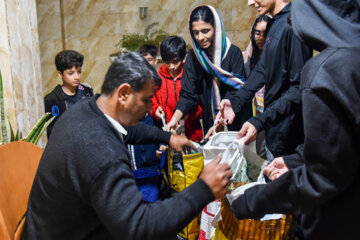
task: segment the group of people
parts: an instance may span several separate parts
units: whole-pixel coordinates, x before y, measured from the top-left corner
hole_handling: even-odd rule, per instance
[[[197,181],[184,190],[160,201],[145,201],[138,189],[133,174],[134,164],[139,166],[149,158],[137,162],[128,147],[143,144],[166,144],[179,151],[192,146],[189,140],[200,141],[211,136],[214,130],[226,125],[248,144],[256,139],[258,133],[264,132],[266,154],[269,164],[263,171],[272,181],[267,184],[252,187],[232,203],[232,209],[237,218],[259,218],[268,213],[280,213],[301,215],[300,221],[305,239],[341,239],[345,236],[350,239],[358,239],[360,235],[357,226],[360,209],[357,205],[360,199],[360,170],[359,165],[360,121],[358,105],[360,86],[360,57],[360,11],[359,1],[295,0],[293,4],[286,0],[249,0],[247,4],[256,8],[260,15],[252,27],[249,47],[243,52],[227,38],[221,17],[214,7],[207,5],[198,6],[190,13],[189,26],[193,48],[187,54],[185,40],[176,36],[169,37],[160,45],[160,54],[164,63],[157,72],[151,64],[156,64],[156,56],[149,49],[123,55],[113,62],[106,74],[100,93],[94,96],[91,89],[80,83],[83,55],[69,49],[58,54],[55,60],[58,74],[64,81],[45,97],[45,109],[56,115],[62,115],[50,129],[51,136],[41,159],[31,191],[22,239],[174,239],[177,233],[199,213],[208,202],[224,197],[232,174],[227,164],[219,164],[220,156],[205,166]],[[256,93],[264,95],[264,107],[261,114],[253,116],[251,102]],[[180,120],[184,120],[186,138],[170,132],[177,127]],[[153,159],[151,167],[162,154],[152,147]],[[153,126],[149,118],[164,124],[164,131]],[[321,53],[312,58],[313,49]]]

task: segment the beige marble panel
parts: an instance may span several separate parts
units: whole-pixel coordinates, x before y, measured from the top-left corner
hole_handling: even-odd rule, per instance
[[[42,86],[40,62],[40,54],[39,47],[36,11],[36,5],[35,0],[5,0],[6,26],[8,30],[8,56],[7,63],[10,68],[10,77],[6,75],[4,80],[6,84],[11,84],[12,88],[10,91],[6,90],[6,98],[7,104],[11,105],[16,116],[15,125],[12,121],[12,125],[19,129],[26,135],[44,113],[42,97]],[[43,140],[39,146],[44,145]]]
[[[15,110],[15,105],[13,100],[13,88],[11,79],[12,77],[10,60],[11,56],[10,49],[7,23],[6,14],[6,5],[5,0],[0,0],[0,33],[1,31],[0,38],[0,69],[2,76],[3,85],[4,101],[4,109],[6,118],[6,126],[9,130],[8,121],[9,120],[12,126],[17,129],[17,126]],[[2,135],[0,133],[0,142],[3,142]],[[0,126],[1,128],[1,121]]]

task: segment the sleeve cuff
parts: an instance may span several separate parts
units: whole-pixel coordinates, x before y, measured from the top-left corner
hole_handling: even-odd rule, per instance
[[[199,178],[197,181],[192,184],[187,188],[183,191],[186,191],[190,194],[187,196],[191,196],[191,198],[195,200],[194,202],[197,206],[196,205],[197,210],[200,210],[204,208],[206,204],[207,204],[215,200],[215,198],[212,191],[208,185],[201,179]]]
[[[263,124],[262,123],[260,119],[256,117],[253,117],[249,119],[248,122],[249,122],[256,128],[257,132],[260,132],[264,130]]]
[[[240,219],[245,219],[249,216],[249,212],[247,206],[246,199],[245,201],[246,196],[244,195],[242,195],[233,202],[231,206],[232,211],[236,217],[236,218],[242,220]]]
[[[164,131],[159,129],[158,141],[159,139],[160,143],[169,144],[170,140],[171,134],[170,132]]]
[[[303,145],[299,145],[296,149],[296,151],[294,154],[288,155],[283,156],[284,161],[286,165],[289,169],[293,169],[300,166],[304,164],[303,159],[303,154],[302,156],[303,149]]]
[[[231,103],[233,109],[235,113],[239,113],[241,110],[244,104],[244,100],[241,97],[243,93],[243,89],[241,87],[236,93],[232,93],[227,95],[228,96]]]

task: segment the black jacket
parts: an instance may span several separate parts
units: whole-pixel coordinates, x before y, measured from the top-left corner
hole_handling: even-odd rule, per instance
[[[97,106],[95,97],[76,104],[62,115],[53,129],[52,135],[41,158],[31,191],[22,239],[120,239],[124,240],[173,239],[207,204],[214,199],[211,189],[200,179],[183,191],[168,199],[151,204],[143,202],[142,194],[138,190],[131,169],[130,155],[124,143],[139,144],[159,142],[168,144],[170,137],[169,133],[142,123],[134,127],[127,128],[128,134],[122,139],[117,131]]]
[[[266,85],[264,99],[265,112],[250,119],[249,122],[254,125],[258,132],[265,130],[266,141],[266,145],[275,156],[279,156],[285,154],[289,154],[295,151],[296,146],[303,142],[303,126],[301,112],[301,98],[299,88],[301,71],[305,63],[312,55],[312,50],[300,41],[294,34],[287,22],[291,8],[291,3],[288,3],[268,24],[269,27],[263,51],[259,61],[251,73],[245,85],[233,96],[230,99],[233,109],[238,112],[246,102],[252,99],[254,95],[262,86]]]
[[[68,109],[66,102],[65,96],[62,89],[60,85],[57,85],[50,93],[45,96],[44,100],[45,108],[45,112],[48,112],[53,113],[48,117],[51,118],[53,114],[55,114],[55,109],[52,108],[57,105],[58,111],[58,115],[54,120],[48,127],[47,130],[47,135],[49,139],[53,127],[58,118],[59,118],[64,111]],[[89,97],[93,96],[93,91],[91,88],[81,84],[84,90],[83,90],[86,96]]]
[[[209,128],[213,127],[214,121],[211,108],[211,92],[213,81],[213,76],[207,73],[200,64],[193,50],[188,53],[185,63],[181,82],[182,88],[180,92],[180,98],[176,108],[180,110],[185,116],[188,112],[196,107],[198,103],[199,103],[203,110],[203,119],[204,133],[206,134]],[[231,45],[228,54],[222,62],[221,66],[224,70],[244,76],[245,76],[244,67],[244,63],[241,50],[236,45]],[[235,120],[233,125],[228,127],[231,130],[240,130],[242,123],[249,119],[252,115],[251,102],[246,105],[246,106]],[[231,92],[235,92],[238,90],[220,82],[220,87],[219,87],[221,98],[228,98]]]
[[[301,223],[306,239],[320,240],[325,239],[360,239],[360,209],[359,205],[360,199],[360,80],[360,9],[358,1],[295,0],[292,15],[292,23],[295,32],[303,41],[321,52],[320,54],[307,62],[303,70],[301,80],[301,91],[303,103],[303,113],[305,137],[302,154],[304,163],[286,173],[272,183],[247,190],[244,195],[235,201],[232,206],[234,212],[238,218],[260,217],[267,213],[274,212],[302,214]]]

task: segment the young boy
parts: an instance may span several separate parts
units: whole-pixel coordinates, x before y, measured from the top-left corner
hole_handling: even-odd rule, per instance
[[[51,112],[53,116],[58,116],[47,129],[47,135],[49,139],[51,132],[52,128],[56,121],[64,111],[68,109],[81,100],[93,96],[93,91],[90,87],[80,84],[81,75],[81,71],[83,63],[84,56],[81,54],[73,50],[64,50],[57,54],[55,58],[55,62],[57,73],[59,77],[63,81],[62,85],[57,85],[53,91],[46,95],[44,99],[45,105],[45,112]]]
[[[179,96],[181,88],[181,79],[183,71],[184,62],[183,62],[186,55],[186,44],[184,40],[177,36],[170,36],[161,43],[160,52],[164,64],[159,68],[158,73],[162,80],[161,87],[156,92],[153,98],[152,116],[160,122],[162,117],[165,117],[166,124],[170,121],[179,100]],[[191,112],[185,122],[185,133],[188,138],[196,142],[203,140],[203,135],[200,120],[202,116],[202,110],[200,106],[196,110]]]
[[[157,52],[158,50],[156,46],[148,44],[145,44],[140,47],[139,52],[149,63],[155,67],[156,67],[157,61]]]

